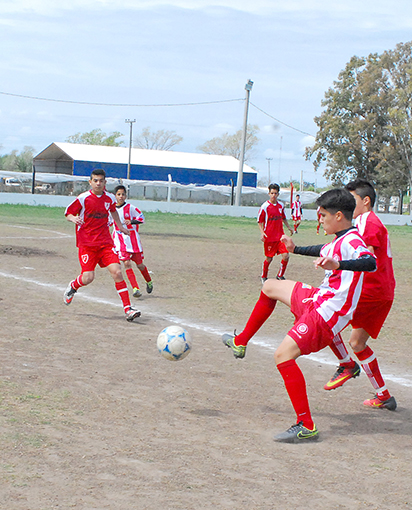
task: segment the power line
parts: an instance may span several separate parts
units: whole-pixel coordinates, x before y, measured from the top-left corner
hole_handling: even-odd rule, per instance
[[[267,116],[271,118],[277,122],[289,128],[305,135],[310,136],[314,138],[316,138],[315,136],[311,134],[294,127],[284,122],[283,122],[271,115],[266,112],[251,102],[250,103],[251,105],[261,112]]]
[[[123,107],[163,107],[186,106],[190,106],[203,105],[223,103],[244,101],[244,98],[235,99],[221,100],[201,102],[185,103],[175,103],[153,104],[133,104],[111,103],[97,103],[93,102],[77,101],[58,99],[45,98],[33,96],[23,95],[5,92],[0,92],[0,94],[10,96],[21,98],[44,101],[51,102],[64,103],[85,105],[100,106]]]

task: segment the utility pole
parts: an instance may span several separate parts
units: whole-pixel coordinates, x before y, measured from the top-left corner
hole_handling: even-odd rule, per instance
[[[270,161],[274,160],[272,159],[274,158],[266,158],[266,159],[268,162],[268,187],[271,183],[270,166]]]
[[[243,179],[243,171],[246,141],[248,112],[249,106],[250,92],[253,86],[253,82],[249,79],[245,86],[246,93],[244,117],[243,128],[239,166],[236,192],[235,203],[236,207],[241,205],[241,198]]]
[[[131,158],[132,140],[132,126],[135,121],[136,123],[136,119],[133,120],[127,119],[126,118],[125,123],[130,123],[130,132],[129,151],[128,163],[127,172],[127,179],[130,179],[130,170]]]

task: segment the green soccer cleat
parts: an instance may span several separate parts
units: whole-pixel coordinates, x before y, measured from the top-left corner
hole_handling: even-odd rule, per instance
[[[133,296],[136,298],[138,298],[142,296],[142,294],[139,288],[134,288],[133,291]]]
[[[146,283],[146,290],[148,294],[152,293],[153,289],[153,282],[151,281]]]
[[[240,359],[244,358],[245,356],[246,350],[246,346],[239,346],[235,345],[234,341],[235,339],[235,335],[225,334],[222,337],[222,342],[228,347],[232,349],[233,354],[235,358]]]
[[[303,422],[299,422],[298,424],[292,426],[284,432],[274,436],[274,440],[278,442],[289,443],[300,443],[304,442],[315,441],[319,439],[319,433],[315,425],[314,426],[313,431],[303,426]]]

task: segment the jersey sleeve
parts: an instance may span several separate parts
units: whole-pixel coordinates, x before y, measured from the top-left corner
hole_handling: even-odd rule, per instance
[[[145,221],[145,219],[143,213],[137,208],[131,205],[130,207],[131,217],[132,220],[136,220],[140,223],[144,223]]]
[[[65,216],[68,216],[70,214],[77,216],[80,212],[82,208],[82,206],[77,197],[66,209],[65,214]]]

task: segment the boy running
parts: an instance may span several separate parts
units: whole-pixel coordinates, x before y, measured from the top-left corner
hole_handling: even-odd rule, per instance
[[[320,207],[321,221],[326,232],[337,235],[332,242],[323,246],[297,247],[289,237],[284,235],[282,239],[290,252],[305,255],[318,257],[314,263],[316,268],[325,269],[325,277],[318,289],[300,282],[269,280],[265,282],[259,299],[255,306],[243,332],[236,336],[225,334],[222,338],[224,344],[231,348],[236,359],[245,357],[247,343],[269,317],[273,311],[278,300],[290,307],[295,317],[295,323],[275,352],[275,361],[296,414],[296,423],[286,431],[274,437],[275,441],[284,442],[304,442],[318,439],[318,431],[312,419],[307,395],[305,379],[296,361],[299,356],[317,352],[331,343],[334,336],[346,327],[352,317],[360,295],[363,278],[363,271],[373,271],[376,267],[375,258],[369,251],[356,229],[351,224],[353,212],[356,204],[354,199],[346,189],[334,189],[326,192],[316,200]]]
[[[146,292],[150,294],[153,290],[153,283],[147,268],[143,262],[144,257],[143,250],[138,231],[140,225],[144,223],[144,216],[142,212],[131,204],[126,203],[126,188],[122,185],[115,187],[116,209],[119,215],[120,221],[123,226],[128,229],[129,235],[126,235],[115,226],[113,233],[114,244],[120,260],[124,263],[126,274],[133,288],[133,296],[138,298],[142,296],[135,274],[132,268],[132,260],[136,265],[146,282]]]
[[[68,221],[73,222],[76,226],[76,243],[81,270],[81,274],[69,284],[64,294],[64,301],[67,306],[71,303],[75,294],[80,287],[88,285],[94,280],[96,264],[103,268],[107,267],[115,283],[116,289],[122,301],[127,321],[131,322],[142,313],[132,308],[126,282],[123,277],[118,257],[114,249],[113,241],[110,233],[108,220],[110,212],[118,228],[125,235],[129,234],[128,229],[123,227],[116,209],[116,201],[114,195],[105,191],[106,179],[104,170],[96,169],[92,172],[89,182],[92,189],[81,194],[66,208],[65,215]]]
[[[354,212],[355,224],[360,234],[371,252],[375,254],[377,261],[377,271],[365,274],[362,292],[351,323],[353,329],[349,339],[349,343],[371,383],[376,393],[375,397],[364,401],[364,406],[394,410],[398,407],[395,398],[390,395],[380,371],[377,359],[373,351],[367,344],[369,337],[376,339],[391,308],[394,299],[395,281],[392,263],[392,257],[389,238],[387,229],[372,209],[376,199],[375,190],[369,182],[363,179],[356,179],[345,186],[356,199],[356,207]],[[324,390],[331,390],[341,386],[348,380],[358,376],[360,372],[360,367],[350,356],[339,334],[331,345],[331,348],[339,360],[339,365],[337,371],[328,383],[324,386]]]
[[[295,200],[292,204],[291,209],[292,215],[292,219],[294,223],[294,233],[298,233],[298,228],[301,222],[303,214],[302,205],[300,200],[300,196],[298,193]]]
[[[284,205],[278,199],[280,188],[278,184],[271,183],[268,188],[269,192],[269,200],[262,204],[258,213],[258,223],[261,234],[261,240],[264,244],[264,250],[265,258],[263,265],[261,279],[263,284],[268,278],[268,270],[274,256],[281,254],[281,265],[276,277],[279,280],[285,280],[284,276],[289,259],[289,254],[283,242],[281,242],[281,238],[284,233],[283,228],[283,224],[287,227],[292,235],[293,231],[289,225],[286,218]]]

